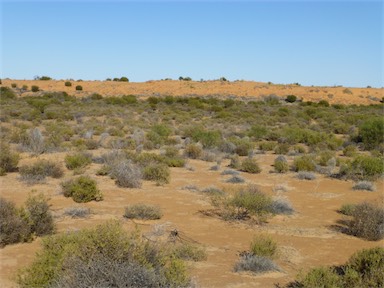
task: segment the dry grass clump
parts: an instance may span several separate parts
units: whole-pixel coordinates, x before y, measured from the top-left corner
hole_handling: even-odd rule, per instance
[[[360,190],[371,191],[375,191],[376,189],[375,184],[369,181],[359,181],[354,185],[352,189],[355,190]]]
[[[64,216],[68,216],[72,218],[84,218],[90,215],[91,211],[90,208],[82,207],[67,207],[63,213]]]
[[[143,204],[139,203],[141,204],[134,204],[126,207],[125,210],[124,217],[130,219],[155,220],[160,219],[163,215],[161,211],[160,207],[151,205]]]
[[[301,180],[312,180],[316,179],[316,175],[314,173],[306,171],[301,171],[297,174],[297,178]]]
[[[21,176],[21,180],[26,182],[30,184],[37,183],[45,180],[46,177],[60,178],[65,174],[60,164],[47,160],[38,160],[32,164],[28,165],[24,165],[19,168],[19,172]]]

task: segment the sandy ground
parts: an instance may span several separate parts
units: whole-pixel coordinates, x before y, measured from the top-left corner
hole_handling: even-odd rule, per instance
[[[199,82],[193,81],[181,81],[173,80],[138,82],[134,83],[107,81],[71,81],[73,86],[69,87],[64,86],[65,80],[40,81],[28,80],[18,80],[2,79],[3,86],[11,87],[12,82],[16,84],[20,95],[36,95],[37,93],[19,91],[23,86],[27,84],[29,91],[33,85],[37,85],[43,92],[64,91],[71,95],[84,96],[94,93],[98,93],[104,96],[123,95],[133,95],[145,97],[152,96],[163,96],[167,95],[178,96],[190,95],[197,96],[204,96],[208,95],[217,96],[234,96],[252,98],[259,98],[270,95],[276,95],[284,98],[288,95],[294,95],[304,101],[310,101],[317,102],[321,100],[326,100],[331,104],[335,103],[344,104],[362,104],[366,105],[379,103],[384,95],[384,88],[357,88],[335,87],[307,87],[295,85],[271,84],[249,81],[238,81],[232,82],[210,81]],[[78,84],[83,87],[83,91],[76,91],[75,88]]]
[[[274,287],[275,283],[283,284],[293,280],[302,269],[306,270],[321,265],[338,265],[344,263],[354,252],[364,248],[380,246],[384,246],[384,241],[371,242],[337,232],[330,227],[344,217],[336,212],[342,204],[366,201],[379,201],[384,193],[383,179],[376,182],[377,190],[373,192],[356,191],[352,190],[353,182],[326,178],[317,174],[317,179],[310,181],[297,179],[294,173],[280,174],[270,173],[275,154],[256,155],[263,173],[255,174],[240,173],[248,182],[259,185],[262,191],[272,196],[285,198],[291,202],[296,212],[290,216],[275,216],[262,226],[233,222],[225,222],[219,219],[202,215],[199,211],[212,208],[208,199],[204,194],[183,189],[187,185],[194,185],[201,189],[211,186],[222,187],[229,185],[243,185],[224,183],[230,177],[220,175],[228,163],[224,161],[219,171],[208,170],[214,163],[192,160],[188,163],[194,168],[194,172],[183,168],[171,168],[171,183],[163,186],[157,186],[152,182],[145,181],[141,189],[118,188],[109,177],[94,175],[101,165],[93,164],[85,172],[98,181],[99,188],[104,192],[104,201],[78,204],[60,194],[60,183],[63,179],[48,179],[46,183],[30,186],[18,180],[18,173],[10,173],[4,177],[0,177],[1,196],[13,201],[21,206],[32,189],[42,192],[50,198],[49,202],[54,213],[59,232],[68,231],[91,226],[109,219],[120,219],[129,230],[136,224],[123,218],[124,208],[127,204],[139,203],[156,204],[162,208],[164,215],[162,219],[154,221],[136,221],[143,233],[147,233],[156,225],[164,225],[170,230],[175,228],[183,235],[198,242],[206,248],[209,257],[206,261],[190,264],[191,274],[200,287]],[[283,271],[258,275],[246,273],[233,273],[233,267],[238,258],[238,252],[247,250],[253,237],[261,233],[267,233],[278,243],[279,254],[275,261]],[[0,250],[0,287],[16,287],[12,278],[16,270],[29,264],[33,260],[35,253],[39,248],[40,238],[30,243],[9,245]],[[83,219],[74,219],[62,216],[64,209],[73,206],[91,207],[92,213],[90,217]],[[46,154],[41,157],[63,162],[65,153]],[[24,153],[20,165],[31,161],[30,156]],[[73,177],[72,172],[67,171],[64,179]],[[275,189],[282,184],[286,191]],[[289,162],[294,158],[288,156]]]

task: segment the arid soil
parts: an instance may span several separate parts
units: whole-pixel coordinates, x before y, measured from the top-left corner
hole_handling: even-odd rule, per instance
[[[200,287],[274,287],[275,283],[284,284],[294,279],[298,273],[320,265],[338,265],[344,263],[355,251],[370,247],[382,246],[384,241],[372,242],[343,234],[333,227],[343,216],[336,212],[342,204],[366,201],[382,201],[384,192],[383,179],[375,182],[377,188],[375,192],[358,191],[351,190],[354,182],[327,178],[318,174],[315,180],[300,180],[295,177],[296,173],[277,174],[272,172],[272,165],[276,155],[269,153],[256,156],[263,171],[259,174],[240,173],[248,182],[259,185],[262,191],[270,195],[287,199],[292,203],[296,213],[289,216],[274,216],[263,226],[234,222],[228,222],[212,217],[205,216],[198,211],[212,208],[208,197],[201,193],[184,188],[193,185],[200,189],[211,186],[222,187],[230,185],[244,185],[224,183],[230,177],[219,175],[229,163],[224,160],[219,171],[211,171],[212,162],[189,160],[189,165],[195,169],[171,168],[171,183],[163,186],[157,186],[152,182],[145,181],[141,189],[118,188],[112,179],[105,176],[94,176],[101,164],[92,164],[85,174],[91,175],[97,182],[104,195],[104,201],[78,204],[60,194],[60,183],[63,179],[48,179],[46,183],[30,186],[20,181],[18,173],[10,173],[4,177],[0,177],[1,196],[13,201],[21,206],[33,189],[42,192],[50,198],[49,202],[54,213],[59,232],[69,231],[92,226],[107,219],[120,219],[128,229],[137,225],[145,233],[149,233],[156,226],[162,225],[166,230],[177,229],[183,238],[198,242],[207,249],[208,260],[190,264],[191,274]],[[280,250],[275,261],[283,271],[257,275],[233,272],[233,266],[239,258],[238,253],[248,249],[253,236],[262,233],[268,233],[277,243]],[[16,287],[13,277],[16,270],[30,264],[39,248],[40,239],[36,239],[31,243],[9,245],[0,250],[0,287]],[[124,207],[134,203],[158,204],[164,213],[163,219],[151,221],[131,221],[123,218]],[[63,216],[63,209],[74,206],[90,207],[92,214],[87,219],[74,219]],[[65,152],[39,156],[43,158],[63,161]],[[22,154],[21,165],[34,160],[28,154]],[[74,172],[67,170],[64,179],[70,178]],[[101,148],[94,154],[103,153]],[[288,156],[289,162],[294,158]]]
[[[167,96],[165,95],[178,96],[190,95],[197,96],[204,96],[208,95],[222,97],[234,96],[250,98],[259,98],[270,95],[275,95],[284,98],[288,95],[295,95],[300,100],[317,102],[321,100],[326,100],[331,104],[335,103],[342,104],[361,104],[366,105],[379,103],[384,95],[384,88],[350,88],[338,86],[339,87],[306,87],[293,84],[271,84],[259,82],[247,81],[224,82],[222,81],[201,81],[203,82],[170,80],[139,82],[133,83],[109,81],[71,81],[72,87],[66,87],[63,80],[40,81],[28,80],[20,80],[2,79],[3,86],[11,87],[12,82],[16,84],[18,88],[22,88],[24,84],[28,86],[28,91],[20,91],[20,95],[35,95],[40,92],[34,93],[30,91],[32,85],[38,86],[42,92],[64,91],[71,95],[84,96],[94,93],[98,93],[104,96],[129,95],[133,95],[145,97],[154,96]],[[76,92],[75,87],[80,84],[84,90]]]

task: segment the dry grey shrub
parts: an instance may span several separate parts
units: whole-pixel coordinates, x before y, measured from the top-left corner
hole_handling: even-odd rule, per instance
[[[118,162],[114,165],[111,168],[111,177],[115,179],[116,179],[116,184],[119,186],[129,188],[140,188],[142,185],[142,173],[140,167],[136,165],[129,160],[125,160]]]
[[[30,152],[35,155],[38,155],[43,153],[46,151],[46,147],[44,138],[39,128],[34,128],[28,131],[27,139],[22,144],[24,150]]]

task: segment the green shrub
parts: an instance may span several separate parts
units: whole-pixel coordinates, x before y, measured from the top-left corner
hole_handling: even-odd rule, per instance
[[[294,171],[298,172],[301,171],[315,171],[316,167],[315,162],[312,156],[306,155],[302,155],[304,156],[296,157],[294,160],[293,167]]]
[[[190,144],[188,145],[187,145],[184,152],[185,156],[189,158],[196,159],[200,158],[202,156],[203,150],[201,146],[197,144]]]
[[[363,155],[357,155],[351,162],[347,162],[343,164],[340,168],[340,175],[345,177],[349,179],[362,180],[372,180],[376,179],[381,176],[384,172],[384,164],[382,158]]]
[[[221,197],[213,198],[213,204],[222,210],[221,215],[225,220],[243,220],[248,219],[254,216],[260,221],[264,221],[266,216],[271,213],[271,209],[272,199],[268,196],[261,192],[256,186],[252,185],[248,185],[247,187],[241,187],[233,196],[227,197]]]
[[[169,167],[165,164],[162,164],[154,163],[149,165],[143,169],[143,179],[152,181],[156,181],[157,185],[168,184],[170,181],[170,171]]]
[[[242,164],[241,160],[239,156],[240,155],[235,154],[230,157],[230,163],[228,167],[235,169],[240,169]]]
[[[88,176],[80,176],[80,177],[63,182],[61,184],[63,191],[64,197],[72,197],[73,200],[78,203],[82,203],[89,202],[93,200],[97,201],[101,201],[103,198],[101,191],[97,187],[96,181],[92,179]]]
[[[55,226],[52,213],[49,210],[49,204],[47,203],[47,199],[42,193],[37,195],[30,195],[26,201],[25,205],[25,209],[29,222],[30,227],[31,225],[31,231],[35,233],[38,236],[53,234],[55,231]]]
[[[351,216],[352,216],[354,210],[356,206],[356,204],[343,204],[339,210],[337,211],[340,213],[344,215]]]
[[[266,126],[257,125],[253,125],[248,132],[248,136],[253,138],[256,141],[258,141],[262,139],[267,135],[268,131]]]
[[[143,204],[134,204],[126,207],[125,210],[124,217],[130,219],[135,219],[154,220],[159,219],[162,217],[162,213],[160,207],[156,206],[149,205]]]
[[[14,88],[18,87],[17,86],[17,84],[15,83],[11,83],[11,87]]]
[[[147,135],[147,139],[156,145],[164,145],[170,135],[172,130],[166,125],[162,124],[156,124],[158,125],[154,125],[148,133]]]
[[[41,76],[40,78],[39,76],[37,80],[48,81],[48,80],[52,80],[52,78],[48,76]]]
[[[274,150],[275,154],[279,154],[284,155],[288,154],[288,153],[290,149],[290,145],[287,143],[281,143],[276,146]]]
[[[286,287],[296,288],[307,287],[338,287],[342,288],[357,287],[365,288],[376,287],[383,287],[384,283],[383,273],[384,265],[384,248],[380,247],[375,247],[377,248],[364,249],[353,254],[346,264],[338,267],[323,267],[311,269],[307,274],[303,274],[299,276],[299,279],[291,283],[288,283]]]
[[[90,164],[92,162],[92,158],[91,154],[80,152],[81,153],[77,153],[70,155],[66,155],[64,161],[65,159],[65,164],[68,169],[72,170],[80,168],[83,168]]]
[[[274,150],[276,146],[276,142],[270,141],[264,141],[260,143],[259,142],[259,147],[261,151],[272,151]]]
[[[285,101],[289,103],[293,103],[296,102],[297,98],[295,95],[288,95],[285,100]]]
[[[361,139],[366,149],[374,149],[384,142],[384,117],[379,117],[381,118],[375,118],[367,120],[359,127],[359,136]]]
[[[77,85],[75,88],[76,91],[82,91],[83,89],[84,88],[80,85]]]
[[[18,153],[11,152],[9,145],[1,144],[0,145],[0,176],[4,175],[8,172],[12,172],[16,170],[20,158]]]
[[[358,151],[356,146],[353,145],[350,145],[346,146],[343,150],[343,155],[347,157],[352,157],[356,156],[357,152]]]
[[[285,173],[289,171],[289,166],[287,161],[285,157],[281,155],[274,160],[274,170],[278,173]]]
[[[354,283],[352,283],[345,281],[346,287],[384,287],[383,269],[384,270],[384,247],[374,247],[376,248],[364,249],[353,254],[346,264],[346,268],[345,271],[354,271],[358,276],[358,280]]]
[[[261,256],[269,258],[273,258],[276,254],[277,249],[277,245],[275,241],[270,237],[265,235],[259,235],[254,237],[250,245],[250,250],[254,255]]]
[[[241,171],[249,173],[256,174],[261,172],[261,170],[256,160],[257,159],[251,158],[247,158],[242,161],[240,169]]]
[[[44,238],[42,242],[42,251],[37,254],[35,261],[28,267],[20,271],[18,275],[18,283],[22,288],[31,287],[140,287],[187,287],[191,283],[184,262],[162,248],[154,245],[136,232],[129,233],[122,229],[122,225],[115,221],[111,221],[91,229],[65,233]]]
[[[121,77],[119,81],[124,82],[129,82],[129,79],[127,77],[123,76],[124,77]]]
[[[69,81],[67,81],[64,83],[66,87],[71,87],[72,85],[73,84]]]
[[[173,254],[174,254],[176,258],[185,260],[190,261],[199,262],[197,261],[202,261],[207,259],[207,255],[205,249],[202,248],[194,244],[188,243],[183,243],[181,244],[176,246],[173,250]]]
[[[0,247],[3,247],[7,245],[31,240],[31,234],[32,234],[28,219],[25,215],[22,210],[17,209],[13,203],[1,197],[0,198]]]
[[[4,102],[6,100],[15,99],[16,97],[16,95],[10,88],[6,87],[0,87],[0,96],[1,94],[0,101],[1,101],[0,103]]]
[[[301,277],[298,282],[297,286],[292,286],[295,287],[342,287],[342,282],[339,276],[334,270],[334,269],[327,267],[321,267],[319,268],[315,268],[310,271],[304,276]]]
[[[31,87],[31,91],[34,92],[38,92],[40,90],[39,87],[40,86],[32,85]]]
[[[57,162],[53,162],[48,160],[38,160],[33,163],[28,165],[24,165],[19,168],[19,172],[21,176],[21,180],[30,183],[36,183],[45,180],[46,177],[58,178],[62,177],[64,173],[62,168]]]

